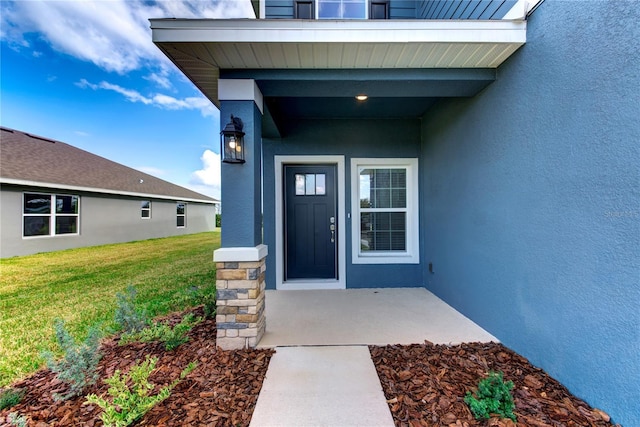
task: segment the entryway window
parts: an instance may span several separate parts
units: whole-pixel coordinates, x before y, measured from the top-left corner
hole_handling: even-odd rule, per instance
[[[351,165],[352,175],[352,232],[353,244],[352,249],[353,263],[374,263],[378,264],[401,263],[419,263],[418,242],[418,181],[417,174],[418,168],[417,159],[352,159]]]

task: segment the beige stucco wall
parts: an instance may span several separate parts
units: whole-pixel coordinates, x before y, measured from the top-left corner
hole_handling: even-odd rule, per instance
[[[119,197],[69,191],[54,192],[42,189],[38,190],[6,186],[0,187],[0,258],[80,247],[196,233],[215,230],[215,205],[188,202],[186,210],[186,227],[180,229],[176,225],[176,201],[152,199],[151,219],[141,219],[141,201],[145,198]],[[22,205],[24,192],[32,192],[50,194],[72,194],[80,196],[80,233],[76,235],[37,237],[23,238],[22,233]]]

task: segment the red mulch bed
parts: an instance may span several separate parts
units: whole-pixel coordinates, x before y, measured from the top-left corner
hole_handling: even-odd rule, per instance
[[[189,335],[190,340],[173,351],[165,351],[164,345],[155,343],[136,343],[119,346],[115,337],[104,341],[102,347],[104,355],[99,365],[100,379],[108,378],[117,368],[126,373],[134,362],[144,360],[146,355],[158,358],[156,369],[149,378],[150,382],[163,386],[178,378],[182,370],[193,360],[199,365],[174,388],[169,398],[155,406],[135,426],[248,426],[273,352],[269,350],[254,350],[220,351],[215,348],[216,327],[215,320],[207,319],[193,328]],[[47,426],[102,426],[99,416],[101,409],[95,405],[84,405],[85,397],[80,397],[57,403],[52,398],[52,392],[65,392],[66,386],[57,380],[50,370],[40,370],[32,376],[12,385],[27,391],[20,404],[0,413],[0,425],[5,425],[8,412],[17,412],[27,417],[30,426],[42,427]],[[108,387],[99,379],[97,384],[88,388],[86,393],[106,394]],[[179,322],[183,314],[177,313],[167,317],[172,324]],[[204,317],[202,309],[196,309],[193,314]]]
[[[427,343],[422,345],[369,347],[395,422],[396,426],[446,426],[451,427],[490,426],[513,427],[511,420],[475,421],[463,398],[467,391],[474,391],[479,381],[491,370],[504,372],[505,379],[515,382],[514,397],[519,426],[611,426],[605,413],[589,406],[569,393],[566,388],[522,357],[500,344],[473,343],[454,346],[435,345]],[[160,358],[149,380],[161,387],[173,381],[190,362],[197,361],[198,367],[176,386],[169,398],[152,408],[135,426],[248,426],[273,352],[269,350],[220,351],[215,348],[216,325],[214,319],[207,319],[189,332],[190,341],[173,351],[165,351],[163,345],[135,343],[118,347],[116,336],[103,341],[104,356],[99,365],[100,378],[108,378],[117,369],[126,372],[131,365],[149,355]],[[6,425],[9,411],[27,416],[30,426],[102,426],[97,405],[84,404],[84,396],[57,403],[52,398],[52,392],[64,393],[67,387],[55,378],[54,373],[44,369],[12,386],[27,391],[20,404],[0,412],[0,425]],[[88,388],[87,393],[106,394],[107,387],[100,379],[97,384]],[[171,323],[178,323],[184,313],[177,313],[167,317]],[[195,309],[194,314],[203,316],[202,309]]]
[[[384,391],[393,415],[396,426],[447,426],[451,427],[490,426],[508,427],[514,425],[513,421],[494,419],[477,422],[463,399],[467,391],[475,392],[479,381],[491,371],[503,371],[505,381],[512,380],[514,384],[513,394],[518,425],[539,427],[558,426],[612,426],[606,413],[589,407],[586,403],[570,394],[567,389],[540,369],[533,366],[523,357],[500,344],[492,343],[473,343],[451,346],[426,343],[422,345],[370,347],[370,351]]]

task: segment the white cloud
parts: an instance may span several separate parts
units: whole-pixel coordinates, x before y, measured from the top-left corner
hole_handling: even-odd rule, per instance
[[[86,132],[82,131],[76,130],[74,133],[79,136],[86,137],[90,136],[90,134]]]
[[[196,191],[209,195],[220,200],[221,188],[221,162],[220,155],[208,149],[201,155],[201,160],[203,164],[203,168],[192,173],[190,181],[190,187]]]
[[[169,61],[152,42],[148,18],[227,18],[254,17],[249,0],[182,0],[138,1],[119,0],[101,1],[49,1],[43,0],[21,1],[4,1],[0,1],[0,37],[10,43],[11,47],[18,50],[31,48],[25,34],[38,33],[39,38],[47,42],[55,50],[94,64],[105,70],[122,74],[145,67],[151,67],[159,70],[156,76],[165,77],[167,70],[174,69]],[[159,78],[156,82],[162,86],[169,81]]]
[[[118,85],[103,81],[97,84],[92,83],[83,78],[74,84],[82,89],[103,90],[109,90],[121,94],[130,102],[136,103],[138,102],[147,105],[152,105],[163,109],[172,110],[199,110],[203,117],[217,117],[218,111],[209,100],[202,96],[192,97],[188,97],[180,99],[168,95],[160,94],[156,94],[149,96],[145,96],[136,90],[124,88]]]
[[[168,71],[164,70],[158,73],[151,73],[143,79],[154,82],[160,87],[164,89],[171,89],[172,85],[168,77]]]

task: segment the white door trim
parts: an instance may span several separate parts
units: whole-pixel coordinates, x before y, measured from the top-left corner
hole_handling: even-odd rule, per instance
[[[274,156],[275,166],[275,214],[276,248],[275,252],[276,264],[276,290],[346,289],[346,243],[345,238],[346,234],[345,209],[345,156],[333,156],[329,155],[307,156],[294,155],[288,156]],[[338,280],[321,279],[315,280],[294,280],[284,281],[284,277],[283,206],[283,167],[287,164],[311,165],[316,164],[335,164],[337,168],[337,196],[338,232]]]

